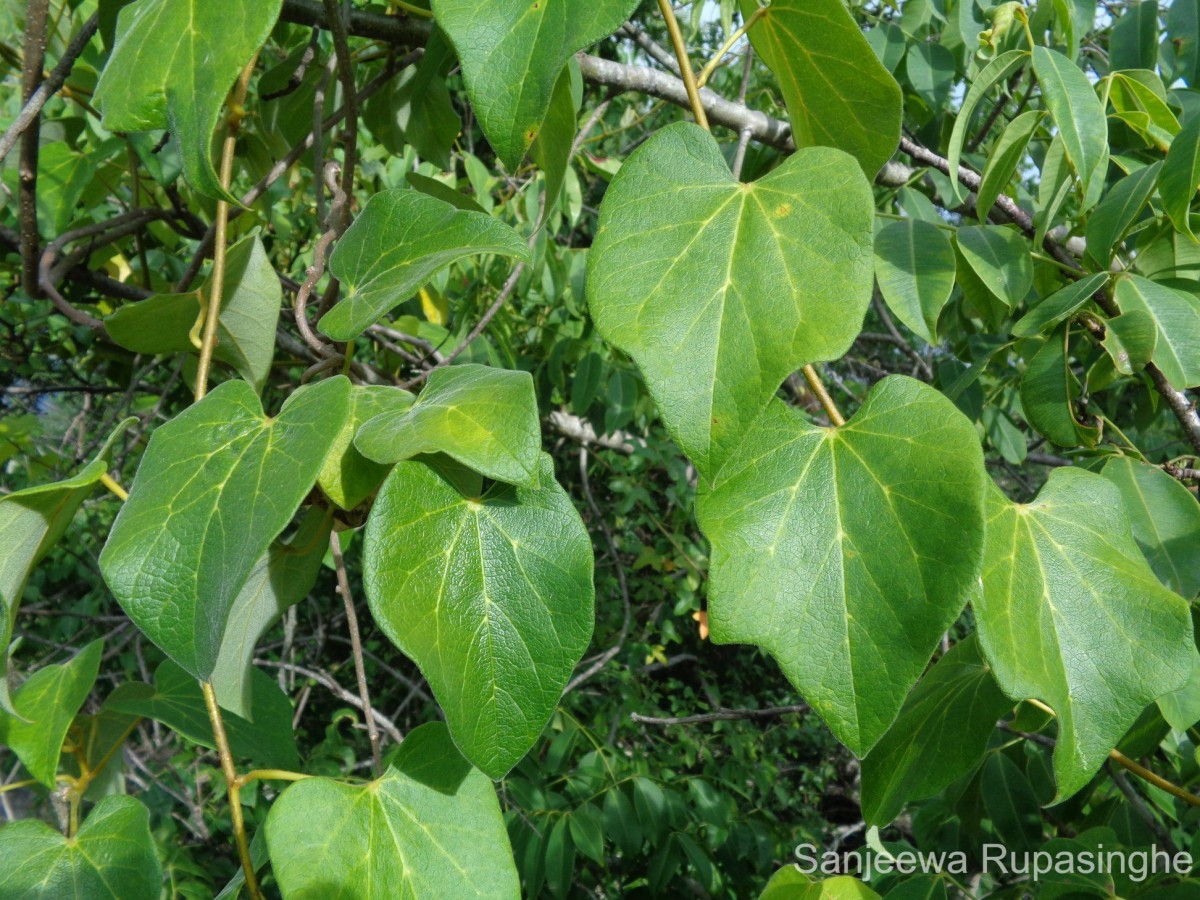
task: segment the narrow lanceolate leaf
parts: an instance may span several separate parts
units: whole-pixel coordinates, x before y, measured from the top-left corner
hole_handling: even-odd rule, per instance
[[[330,272],[341,281],[346,296],[319,320],[320,330],[337,341],[352,340],[396,306],[410,298],[430,277],[456,260],[485,252],[528,260],[528,247],[511,227],[485,214],[463,210],[416,190],[401,189],[380,192],[372,196],[357,219],[339,241],[330,261]]]
[[[1129,228],[1138,217],[1155,189],[1162,163],[1157,162],[1134,172],[1117,182],[1091,213],[1088,218],[1086,231],[1087,253],[1101,268],[1107,269],[1111,263],[1113,250],[1120,242]]]
[[[914,380],[897,376],[877,384],[858,413],[843,428],[829,429],[812,426],[778,400],[766,409],[735,453],[702,490],[697,507],[699,523],[712,544],[708,621],[714,641],[758,644],[774,656],[797,689],[854,753],[865,754],[885,732],[925,667],[940,636],[957,617],[978,574],[983,528],[983,456],[974,427],[941,393]]]
[[[210,749],[216,749],[203,695],[196,679],[167,659],[154,671],[154,685],[132,682],[119,685],[106,699],[103,708],[111,712],[153,719],[167,726],[187,739]],[[223,716],[233,756],[251,760],[261,766],[271,768],[295,769],[300,764],[291,722],[293,713],[291,703],[271,677],[256,669],[250,674],[253,681],[251,715],[254,722],[229,712]]]
[[[520,887],[510,844],[492,783],[462,758],[442,723],[429,723],[412,731],[398,750],[386,774],[369,784],[348,784],[321,777],[302,780],[290,786],[272,806],[265,827],[272,868],[284,897],[328,897],[331,886],[347,897],[443,897],[503,900],[520,897]]]
[[[1045,114],[1042,110],[1030,110],[1017,117],[1007,126],[991,152],[984,168],[976,202],[976,216],[981,221],[985,221],[996,199],[1004,190],[1025,157],[1029,143]]]
[[[169,656],[200,680],[208,678],[216,662],[230,609],[261,556],[288,523],[311,488],[329,449],[348,412],[349,382],[340,376],[298,390],[289,397],[276,419],[266,418],[253,388],[244,381],[228,381],[154,433],[123,508],[116,520],[100,558],[101,570],[111,590],[134,623]]]
[[[113,443],[135,419],[130,418],[120,423],[106,441],[94,460],[73,476],[60,482],[32,487],[0,496],[0,598],[0,709],[15,713],[7,681],[8,650],[22,596],[31,571],[65,532],[82,503],[107,471]]]
[[[578,106],[572,88],[572,75],[579,77],[577,61],[571,60],[564,68],[555,85],[544,125],[529,151],[530,158],[542,169],[545,177],[545,198],[540,217],[540,222],[545,222],[559,201],[565,177],[570,164],[571,154],[576,134]]]
[[[1108,155],[1107,121],[1104,109],[1090,81],[1075,64],[1056,51],[1038,45],[1033,50],[1033,66],[1042,90],[1044,101],[1059,131],[1067,158],[1079,179],[1083,194],[1087,195],[1089,185],[1093,178],[1103,179],[1105,173],[1102,166]]]
[[[470,473],[446,473],[418,460],[400,462],[379,492],[366,527],[364,581],[373,617],[390,639],[421,668],[444,712],[454,741],[470,761],[493,778],[502,778],[534,744],[555,708],[569,676],[589,642],[593,624],[593,561],[590,539],[570,499],[554,479],[552,461],[541,456],[537,489],[517,488],[498,483],[482,494],[480,479]]]
[[[1068,285],[1045,298],[1012,326],[1011,333],[1018,337],[1030,337],[1058,324],[1071,316],[1089,302],[1096,292],[1104,286],[1108,279],[1108,273],[1101,272],[1086,276]]]
[[[227,254],[215,358],[227,363],[261,392],[271,368],[274,355],[276,328],[281,310],[282,288],[258,235],[253,235],[233,244]],[[122,306],[105,320],[106,329],[116,343],[132,351],[152,354],[197,351],[208,298],[212,292],[211,275],[198,290],[182,294],[163,294]]]
[[[1013,704],[997,686],[986,662],[982,659],[975,636],[952,647],[910,693],[895,722],[862,763],[862,810],[867,823],[883,827],[898,816],[907,802],[933,796],[978,766],[996,722]]]
[[[9,747],[35,779],[48,788],[53,789],[61,750],[72,721],[93,687],[98,673],[104,641],[99,639],[89,644],[68,662],[44,667],[35,672],[12,696],[16,716],[0,710],[0,745]]]
[[[886,224],[877,234],[874,247],[876,276],[882,296],[894,314],[912,331],[930,343],[936,342],[938,317],[955,287],[956,258],[952,242],[945,230],[927,222],[906,218]]]
[[[832,148],[803,148],[754,184],[739,184],[732,177],[715,140],[696,125],[678,124],[661,129],[627,160],[607,191],[601,210],[599,231],[589,256],[587,296],[600,335],[634,358],[671,434],[703,474],[711,472],[789,374],[803,364],[839,357],[858,335],[871,292],[873,206],[869,184],[852,158]]]
[[[1194,237],[1190,219],[1190,209],[1200,182],[1200,117],[1192,116],[1172,141],[1162,166],[1159,182],[1159,191],[1164,209],[1177,230]]]
[[[94,101],[103,114],[102,123],[107,130],[135,132],[166,129],[179,141],[187,181],[197,190],[211,197],[230,197],[220,186],[213,165],[210,149],[222,106],[240,71],[264,43],[279,16],[283,0],[142,0],[124,7],[119,14],[116,41],[96,87]]]
[[[385,412],[370,419],[359,431],[354,444],[367,459],[389,465],[420,454],[444,453],[488,478],[513,484],[536,485],[541,449],[541,435],[533,380],[529,372],[504,370],[477,364],[436,368],[415,404],[408,410]]]
[[[451,41],[459,57],[472,106],[488,141],[509,171],[513,173],[540,132],[559,75],[570,56],[605,37],[621,26],[637,5],[637,0],[491,0],[483,4],[470,0],[432,0],[435,19]]]
[[[349,412],[325,460],[318,478],[318,484],[327,497],[342,509],[354,509],[378,488],[391,467],[363,456],[354,445],[354,438],[360,427],[369,420],[387,413],[401,414],[411,406],[415,398],[407,391],[394,386],[356,385],[351,388]]]
[[[317,507],[309,507],[295,533],[288,542],[276,541],[258,561],[234,602],[229,615],[217,662],[210,677],[221,706],[248,720],[254,720],[254,672],[253,657],[259,639],[289,608],[304,599],[313,588],[328,546],[332,517]]]
[[[958,228],[956,237],[958,249],[975,274],[993,295],[1012,308],[1023,300],[1032,285],[1033,274],[1029,243],[1017,231],[1003,226],[981,225]]]
[[[777,77],[789,114],[796,146],[832,146],[848,152],[857,159],[868,176],[873,177],[892,156],[899,140],[903,96],[893,76],[879,61],[859,27],[840,0],[775,0],[748,32],[755,50]],[[749,17],[760,8],[756,0],[741,0],[742,15]]]
[[[1190,600],[1200,593],[1200,503],[1181,483],[1158,467],[1127,457],[1114,457],[1106,463],[1101,474],[1118,486],[1125,510],[1132,523],[1133,536],[1156,574],[1165,586]]]
[[[1004,82],[1029,61],[1029,54],[1025,51],[1012,50],[999,55],[985,66],[971,84],[957,115],[948,146],[948,159],[950,172],[956,172],[961,160],[962,152],[974,111],[989,92]],[[954,202],[961,202],[964,197],[963,189],[955,177],[949,180]]]
[[[11,900],[40,900],[45,897],[60,900],[127,900],[159,896],[162,889],[162,873],[155,842],[150,830],[148,810],[138,799],[120,794],[103,799],[92,809],[74,837],[69,838],[43,821],[24,818],[0,828],[0,895]]]
[[[1122,312],[1141,310],[1147,312],[1154,320],[1159,330],[1154,353],[1154,360],[1172,386],[1179,390],[1200,385],[1200,306],[1200,297],[1135,275],[1124,275],[1117,280],[1114,297]]]
[[[1055,469],[1032,504],[1012,504],[993,486],[987,496],[988,515],[982,590],[974,605],[982,646],[999,684],[1012,699],[1040,699],[1056,711],[1059,736],[1053,764],[1060,800],[1083,787],[1148,703],[1181,686],[1190,674],[1193,648],[1191,619],[1186,601],[1161,585],[1134,542],[1118,488],[1103,477],[1075,468]]]

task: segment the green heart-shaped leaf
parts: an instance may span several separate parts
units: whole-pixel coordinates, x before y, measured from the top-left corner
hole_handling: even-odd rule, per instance
[[[557,80],[570,56],[616,31],[636,8],[638,0],[490,0],[486,4],[473,0],[433,0],[434,18],[452,42],[462,65],[467,91],[482,129],[493,149],[510,172],[515,172],[542,127]]]
[[[535,485],[541,449],[537,403],[532,376],[528,372],[503,370],[481,365],[465,365],[437,368],[411,409],[381,413],[365,423],[355,437],[355,445],[366,458],[387,465],[421,454],[442,452],[490,479],[523,485]]]
[[[910,378],[895,376],[878,383],[856,415],[841,429],[816,428],[778,400],[771,405],[697,499],[697,518],[712,544],[708,621],[714,641],[758,644],[774,656],[791,682],[849,748],[861,756],[885,733],[928,661],[939,639],[961,611],[978,574],[983,535],[983,459],[975,427],[939,392]]]
[[[1032,504],[1013,504],[994,485],[987,493],[987,529],[982,589],[974,605],[982,645],[1000,687],[1013,699],[1039,699],[1055,710],[1059,722],[1054,764],[1059,799],[1072,795],[1086,783],[1147,705],[1180,686],[1189,678],[1194,647],[1188,603],[1161,585],[1134,542],[1117,486],[1098,475],[1072,467],[1052,470],[1049,479]]]
[[[320,331],[338,341],[351,341],[399,304],[409,299],[430,277],[454,261],[473,254],[494,253],[527,261],[530,252],[524,242],[511,227],[487,214],[458,209],[448,203],[415,190],[403,189],[375,193],[338,243],[328,266],[347,293],[319,322]]]
[[[350,785],[325,778],[310,778],[292,784],[272,806],[265,827],[272,868],[284,897],[370,897],[518,898],[520,889],[509,840],[492,783],[462,758],[442,723],[430,723],[412,731],[397,751],[386,774],[371,783]]]
[[[153,434],[130,491],[130,497],[118,515],[99,560],[107,584],[133,622],[169,656],[199,679],[207,679],[216,663],[230,609],[261,556],[290,521],[312,486],[330,447],[348,413],[349,382],[340,376],[298,389],[287,399],[277,419],[266,418],[253,388],[240,379],[223,384]]]
[[[279,16],[283,0],[142,0],[124,7],[119,13],[115,44],[96,86],[94,101],[103,114],[102,123],[110,131],[137,132],[169,128],[181,147],[185,175],[191,186],[210,197],[234,200],[219,184],[211,158],[212,140],[225,99],[241,70],[266,41]]]
[[[162,871],[154,840],[150,831],[148,810],[138,799],[120,794],[101,800],[83,822],[75,836],[68,838],[44,822],[34,819],[22,819],[0,828],[0,895],[11,900],[38,900],[51,897],[60,900],[123,900],[158,897],[162,889]]]
[[[551,458],[542,454],[536,490],[497,483],[480,496],[478,476],[454,477],[460,486],[474,479],[468,497],[445,475],[421,461],[400,461],[377,495],[365,532],[364,582],[373,617],[388,637],[421,668],[443,709],[456,744],[472,763],[494,778],[502,778],[534,744],[557,705],[566,682],[590,640],[593,624],[593,558],[589,535],[569,498],[555,480]]]
[[[803,148],[753,185],[735,182],[715,140],[700,127],[681,123],[661,129],[627,160],[609,187],[602,205],[599,230],[590,253],[586,296],[600,335],[635,359],[673,437],[703,475],[711,472],[771,398],[785,377],[803,364],[842,356],[859,332],[871,294],[873,206],[869,184],[852,158],[831,148]]]
[[[840,0],[774,0],[748,32],[755,50],[777,77],[789,114],[795,143],[801,147],[817,145],[840,148],[857,158],[868,176],[873,177],[895,152],[900,136],[902,93],[894,77],[879,61],[856,22]],[[759,9],[758,0],[741,0],[742,15],[749,17]]]
[[[258,236],[254,235],[235,243],[227,252],[222,302],[218,324],[218,342],[214,350],[214,357],[228,364],[261,393],[273,362],[276,330],[281,310],[282,290],[278,277]],[[116,343],[135,352],[154,354],[197,351],[192,339],[203,319],[202,299],[211,296],[212,280],[211,275],[198,290],[182,294],[162,294],[122,306],[105,319],[106,330]]]

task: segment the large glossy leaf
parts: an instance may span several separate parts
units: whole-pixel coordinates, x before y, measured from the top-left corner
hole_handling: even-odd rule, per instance
[[[1112,29],[1109,45],[1109,63],[1112,70],[1139,69],[1155,70],[1158,56],[1158,0],[1142,0],[1130,4],[1124,8]]]
[[[481,495],[479,477],[458,471],[452,483],[448,475],[418,460],[400,462],[379,491],[365,533],[364,583],[374,619],[393,642],[421,668],[442,708],[455,741],[470,761],[495,779],[504,776],[534,744],[558,703],[563,687],[590,640],[593,623],[593,563],[590,539],[570,499],[554,479],[552,461],[542,455],[537,489],[517,488],[498,483]]]
[[[158,897],[162,889],[162,874],[156,846],[150,830],[148,809],[136,798],[122,795],[105,798],[94,807],[73,838],[68,838],[45,822],[35,819],[22,819],[0,828],[0,896],[13,900],[129,900]]]
[[[671,434],[702,473],[711,472],[789,374],[803,364],[840,357],[858,334],[870,298],[872,274],[872,206],[870,186],[851,157],[829,148],[803,148],[754,184],[739,184],[732,177],[715,140],[696,125],[678,124],[661,129],[627,160],[609,188],[600,211],[600,229],[590,253],[586,296],[600,335],[634,358]]]
[[[1033,50],[1033,66],[1042,90],[1044,101],[1058,129],[1067,158],[1078,177],[1085,196],[1093,178],[1104,179],[1103,165],[1108,155],[1107,121],[1104,109],[1091,83],[1077,65],[1058,52],[1038,45]]]
[[[258,682],[254,675],[253,657],[258,641],[288,608],[303,600],[313,588],[328,546],[332,517],[316,507],[310,507],[289,542],[275,541],[258,561],[234,602],[229,614],[217,662],[210,677],[221,706],[248,720],[254,719],[253,687]]]
[[[498,369],[480,365],[445,366],[433,372],[415,404],[408,410],[385,412],[365,422],[354,441],[362,455],[381,464],[392,464],[419,454],[444,453],[488,478],[519,485],[535,485],[541,453],[541,436],[533,380],[528,372]]]
[[[625,21],[637,5],[637,0],[494,0],[482,4],[472,0],[433,0],[432,7],[436,20],[451,41],[461,62],[469,97],[487,139],[510,172],[515,172],[533,141],[537,138],[551,101],[554,86],[569,57],[610,34]]]
[[[1131,521],[1133,536],[1156,574],[1165,586],[1189,599],[1194,598],[1200,590],[1200,503],[1181,483],[1158,467],[1127,457],[1114,457],[1105,464],[1102,475],[1117,485],[1123,500],[1125,510]]]
[[[0,711],[0,745],[10,747],[32,776],[48,788],[54,788],[61,748],[72,721],[90,692],[97,677],[104,640],[99,639],[89,644],[68,662],[43,667],[33,674],[12,696],[15,715]]]
[[[1086,232],[1087,254],[1106,270],[1111,263],[1113,250],[1139,215],[1155,189],[1162,164],[1158,162],[1134,172],[1117,182],[1088,217]]]
[[[125,611],[148,637],[195,677],[206,680],[215,665],[230,609],[260,558],[288,523],[315,482],[323,461],[348,412],[349,381],[339,376],[299,389],[287,399],[277,419],[266,418],[253,388],[243,380],[223,383],[200,401],[154,432],[126,502],[117,517],[100,558],[101,572]]]
[[[1058,468],[1031,504],[1013,504],[992,486],[987,495],[988,516],[982,589],[974,605],[982,646],[1001,688],[1013,699],[1038,698],[1055,710],[1058,718],[1058,742],[1053,759],[1059,799],[1072,795],[1086,783],[1145,707],[1161,695],[1180,687],[1190,674],[1193,649],[1191,619],[1186,601],[1160,584],[1133,540],[1118,488],[1102,476],[1074,468]]]
[[[197,681],[173,662],[166,660],[155,670],[153,686],[139,681],[121,684],[105,699],[104,708],[114,712],[154,719],[171,728],[187,739],[202,746],[215,749],[211,727],[203,694]],[[270,677],[256,670],[251,673],[253,722],[227,711],[223,717],[232,752],[235,756],[247,758],[264,767],[294,769],[300,764],[291,724],[293,711],[290,702]]]
[[[84,500],[107,471],[113,443],[135,419],[127,419],[118,425],[92,461],[72,477],[59,482],[31,487],[0,496],[0,582],[0,709],[14,714],[7,678],[8,650],[22,596],[31,571],[64,533]]]
[[[107,130],[137,132],[168,128],[180,144],[186,179],[196,189],[211,197],[230,196],[220,188],[211,157],[212,139],[226,96],[243,67],[265,42],[279,15],[283,0],[142,0],[124,7],[119,14],[116,41],[95,90],[94,101],[103,114],[102,123]]]
[[[351,388],[349,413],[325,460],[318,478],[318,484],[329,499],[343,509],[353,509],[377,489],[389,471],[390,467],[363,456],[354,444],[355,435],[361,426],[369,420],[387,413],[401,414],[412,405],[415,398],[408,391],[392,386],[356,385]]]
[[[431,276],[458,259],[478,253],[493,253],[527,260],[529,248],[511,227],[485,214],[458,209],[448,203],[415,190],[401,189],[375,193],[338,243],[329,263],[331,273],[341,281],[346,295],[319,322],[320,330],[340,342],[354,339],[398,304],[410,298]]]
[[[875,240],[875,272],[881,294],[891,310],[907,327],[930,343],[936,342],[938,316],[950,297],[955,284],[956,258],[952,242],[945,230],[924,221],[907,218],[887,224],[877,234]]]
[[[775,0],[748,32],[755,50],[775,74],[786,103],[796,146],[831,146],[844,150],[857,158],[868,176],[873,177],[894,153],[899,139],[903,98],[898,83],[877,58],[853,17],[839,0]],[[757,0],[740,0],[743,16],[751,16],[759,7]]]
[[[369,784],[348,784],[325,778],[308,779],[292,784],[272,806],[265,827],[272,868],[284,898],[357,897],[450,898],[500,900],[519,897],[520,888],[507,833],[492,783],[462,758],[441,722],[423,725],[407,735],[385,775]]]
[[[227,363],[261,392],[273,362],[276,329],[281,309],[282,291],[278,277],[258,236],[253,234],[230,247],[227,256],[215,358]],[[211,275],[198,290],[182,294],[163,294],[123,306],[104,320],[108,333],[116,343],[133,351],[153,354],[196,351],[205,308],[206,298],[211,297],[212,281]]]
[[[973,636],[955,646],[937,662],[912,691],[892,726],[862,763],[861,805],[866,822],[883,827],[898,816],[907,802],[932,796],[971,771],[979,763],[997,721],[1013,704],[998,688]]]
[[[1114,298],[1123,313],[1142,309],[1154,319],[1159,331],[1153,359],[1172,386],[1180,390],[1200,384],[1200,316],[1200,296],[1163,285],[1136,275],[1125,275],[1117,280]]]
[[[879,382],[857,414],[842,428],[826,429],[807,424],[797,412],[775,401],[747,433],[742,444],[699,495],[696,515],[712,546],[708,620],[713,641],[758,644],[775,657],[792,683],[848,747],[862,755],[885,733],[928,661],[939,638],[962,610],[978,572],[983,530],[983,456],[974,427],[941,393],[912,379],[898,376]]]
[[[1011,308],[1023,301],[1033,283],[1033,273],[1029,242],[1013,229],[1001,226],[979,225],[958,228],[956,237],[958,249],[975,274],[991,293]]]

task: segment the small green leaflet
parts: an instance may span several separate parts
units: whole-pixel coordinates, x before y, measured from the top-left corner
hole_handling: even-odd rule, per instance
[[[15,714],[7,682],[8,650],[17,614],[30,572],[65,532],[79,508],[108,469],[113,443],[137,419],[129,418],[115,428],[94,459],[74,476],[59,482],[31,487],[0,496],[0,543],[5,552],[0,558],[0,709]]]
[[[514,173],[540,132],[560,73],[571,56],[612,33],[621,26],[637,6],[637,0],[525,0],[432,0],[434,17],[454,46],[462,66],[467,91],[486,138],[507,169]]]
[[[928,662],[938,640],[960,612],[977,577],[983,537],[983,456],[974,427],[941,393],[912,379],[895,375],[877,384],[858,413],[842,428],[826,429],[807,424],[796,411],[775,400],[747,433],[741,445],[698,496],[696,517],[712,545],[709,596],[709,624],[714,642],[758,644],[774,656],[791,682],[853,753],[864,754],[883,736]]]
[[[1118,488],[1102,476],[1074,468],[1057,468],[1032,504],[1013,504],[994,486],[987,491],[987,522],[982,589],[975,601],[976,618],[985,655],[1001,688],[1015,700],[1038,698],[1055,710],[1058,718],[1058,742],[1053,761],[1059,800],[1084,786],[1146,706],[1162,695],[1178,688],[1189,678],[1194,647],[1188,603],[1161,585],[1134,542]]]
[[[291,519],[312,486],[348,411],[349,381],[339,376],[294,391],[275,420],[266,418],[253,388],[243,380],[228,381],[154,432],[124,506],[117,517],[99,561],[104,578],[127,614],[162,650],[197,678],[207,679],[215,666],[230,608],[262,555]]]
[[[430,723],[413,730],[397,750],[385,775],[369,784],[348,784],[321,777],[305,779],[290,786],[272,806],[265,827],[272,868],[284,897],[326,897],[334,890],[344,896],[517,900],[521,891],[506,829],[492,783],[462,758],[442,723]]]
[[[536,486],[541,453],[541,435],[533,379],[528,372],[506,370],[471,364],[438,368],[432,372],[425,388],[410,409],[383,413],[370,419],[361,427],[355,440],[356,447],[368,459],[387,465],[421,454],[442,452],[489,479],[527,486]]]
[[[555,481],[551,457],[542,454],[537,488],[515,488],[498,482],[481,495],[479,476],[461,470],[446,474],[417,459],[398,463],[376,498],[365,532],[364,582],[372,614],[384,633],[421,668],[444,712],[455,742],[469,760],[494,779],[502,778],[534,744],[557,705],[567,680],[590,640],[594,614],[593,559],[590,538],[569,497]]]
[[[1121,374],[1132,375],[1144,368],[1153,357],[1158,335],[1156,323],[1149,313],[1135,309],[1107,320],[1105,324],[1105,335],[1101,343],[1109,354],[1115,368]]]
[[[239,73],[266,41],[279,16],[283,0],[139,0],[119,12],[116,41],[95,89],[94,101],[102,113],[102,126],[111,131],[138,132],[169,128],[182,148],[185,175],[190,185],[208,197],[234,199],[220,187],[211,158],[211,143],[224,102]]]
[[[303,600],[313,588],[329,543],[332,516],[314,505],[306,511],[295,533],[288,542],[275,541],[258,561],[234,602],[230,612],[217,661],[210,678],[221,706],[248,720],[253,720],[255,672],[253,658],[257,643],[268,628],[276,622],[288,608]],[[271,693],[276,693],[273,682]]]
[[[1029,243],[1022,235],[1013,229],[1003,226],[980,225],[959,227],[956,237],[959,252],[987,289],[1011,309],[1024,300],[1032,286],[1033,272]]]
[[[104,798],[93,808],[72,839],[38,819],[22,819],[0,828],[0,894],[8,900],[41,900],[45,898],[84,900],[129,900],[158,897],[162,889],[162,873],[156,845],[150,830],[148,809],[138,800],[130,796],[119,795]]]
[[[1082,194],[1086,196],[1093,178],[1103,180],[1108,156],[1108,132],[1105,111],[1092,85],[1077,65],[1056,51],[1037,45],[1033,50],[1033,67],[1041,87],[1045,104],[1059,130],[1066,156],[1080,181]]]
[[[376,490],[388,473],[390,466],[381,464],[363,456],[354,444],[355,435],[365,422],[388,413],[401,414],[413,404],[415,398],[408,391],[392,386],[370,385],[352,385],[350,395],[350,411],[325,460],[318,478],[318,484],[327,497],[342,509],[349,510],[357,506]]]
[[[1154,353],[1154,360],[1170,384],[1179,390],[1200,385],[1200,305],[1200,296],[1164,285],[1136,275],[1123,275],[1117,280],[1113,298],[1123,313],[1141,309],[1153,318],[1159,330]]]
[[[980,654],[975,635],[957,644],[941,658],[913,689],[892,726],[862,763],[861,801],[865,820],[871,825],[885,826],[898,816],[907,802],[933,796],[977,766],[997,721],[1014,705],[1000,690]]]
[[[867,176],[872,178],[894,153],[900,136],[902,93],[894,77],[879,61],[857,24],[840,0],[775,0],[748,31],[752,45],[778,79],[789,114],[793,137],[798,147],[827,146],[839,148],[857,158]],[[741,0],[742,16],[749,17],[759,9],[758,0]]]
[[[980,222],[986,221],[989,213],[998,196],[1002,193],[1025,157],[1029,143],[1046,113],[1041,110],[1030,110],[1015,118],[1006,128],[989,155],[982,176],[976,202],[976,215]]]
[[[956,172],[960,164],[963,149],[973,112],[987,93],[1025,65],[1029,59],[1028,51],[1012,50],[999,55],[988,63],[971,83],[955,120],[948,147],[949,171]],[[952,199],[958,204],[965,196],[957,178],[950,178],[949,182]]]
[[[1086,446],[1095,447],[1100,437],[1100,429],[1081,420],[1075,406],[1081,394],[1078,379],[1071,369],[1067,355],[1069,347],[1069,329],[1065,325],[1048,336],[1046,342],[1030,359],[1022,376],[1020,386],[1021,405],[1027,422],[1041,434],[1060,447]]]
[[[876,235],[874,247],[876,276],[881,294],[891,310],[906,326],[930,344],[936,341],[938,316],[953,292],[956,268],[956,258],[952,242],[946,231],[930,223],[910,218],[906,218],[886,224]]]
[[[173,729],[188,740],[210,749],[215,749],[211,726],[202,692],[196,679],[167,659],[154,671],[154,685],[137,682],[128,682],[117,687],[104,701],[104,710],[154,719]],[[247,758],[264,767],[294,769],[300,765],[292,725],[292,704],[272,679],[261,671],[255,670],[251,674],[253,723],[229,711],[223,716],[233,756]]]
[[[564,68],[555,85],[550,105],[541,130],[529,150],[530,157],[545,174],[545,200],[538,225],[545,222],[559,201],[570,160],[577,129],[577,114],[579,105],[572,89],[572,81],[579,78],[578,63],[572,58]]]
[[[1156,68],[1158,53],[1158,20],[1159,10],[1157,0],[1134,1],[1123,8],[1112,29],[1109,42],[1109,63],[1113,71],[1131,69],[1152,70]]]
[[[805,874],[795,865],[790,865],[778,870],[772,877],[758,900],[879,900],[879,895],[861,881],[850,876],[836,876],[822,880],[816,880]]]
[[[275,347],[275,334],[282,303],[281,285],[258,235],[251,235],[231,246],[227,253],[222,303],[218,325],[218,342],[214,351],[215,358],[227,363],[261,393],[271,369]],[[211,297],[212,281],[211,275],[198,290],[182,294],[162,294],[122,306],[105,319],[106,330],[116,343],[132,351],[152,354],[197,351],[192,335],[198,340],[204,312],[204,298]]]
[[[803,364],[837,358],[845,352],[859,332],[871,294],[873,205],[870,186],[852,157],[831,148],[803,148],[757,182],[743,185],[734,180],[714,138],[697,126],[680,122],[661,129],[626,161],[609,188],[601,206],[599,231],[589,255],[587,293],[590,310],[601,336],[634,358],[673,438],[703,474],[711,473],[787,376]]]
[[[1071,283],[1042,300],[1012,326],[1011,333],[1017,337],[1033,337],[1046,329],[1054,326],[1071,316],[1091,300],[1095,293],[1105,285],[1108,279],[1108,273],[1101,272],[1086,276],[1077,281]]]
[[[1127,457],[1112,457],[1100,473],[1117,486],[1132,524],[1133,536],[1156,574],[1164,585],[1187,599],[1195,598],[1200,588],[1200,503],[1181,483],[1158,467]]]
[[[96,639],[66,663],[45,666],[37,671],[12,694],[16,716],[0,710],[0,745],[9,747],[18,757],[32,776],[47,788],[53,789],[61,750],[72,721],[89,694],[97,677],[103,645],[103,639]]]
[[[1107,269],[1111,263],[1113,250],[1142,211],[1155,189],[1162,163],[1156,162],[1132,173],[1115,184],[1088,217],[1086,229],[1087,254],[1103,269]]]
[[[339,241],[329,263],[331,273],[342,282],[347,294],[318,322],[321,332],[338,341],[352,340],[402,302],[410,298],[433,275],[461,257],[490,252],[527,261],[529,254],[526,244],[509,225],[482,213],[463,210],[414,189],[381,191],[371,197],[356,220]]]

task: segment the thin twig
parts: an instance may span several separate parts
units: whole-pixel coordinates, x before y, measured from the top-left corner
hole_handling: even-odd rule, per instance
[[[676,725],[689,725],[720,721],[768,718],[791,714],[804,714],[810,711],[810,707],[806,704],[758,709],[734,709],[720,708],[716,712],[680,717],[653,717],[635,713],[630,714],[631,720],[637,723],[663,726]]]
[[[38,268],[40,245],[37,208],[37,175],[40,138],[40,110],[28,122],[20,137],[18,218],[20,229],[22,265],[22,284],[26,294],[32,297],[38,296]],[[47,40],[47,24],[49,0],[29,0],[26,13],[23,55],[22,92],[22,104],[27,107],[43,81],[44,63]]]
[[[382,765],[379,736],[371,703],[364,665],[363,651],[357,618],[338,534],[335,528],[330,534],[330,548],[335,566],[338,588],[344,602],[360,701],[365,720],[372,753],[374,772],[377,777],[382,774]]]
[[[362,700],[352,692],[344,688],[328,673],[280,661],[260,658],[255,658],[254,664],[278,668],[312,679],[323,685],[343,702],[349,703],[363,711]],[[393,722],[376,710],[372,710],[371,716],[387,735],[398,744],[402,742],[403,735]]]
[[[344,4],[339,0],[324,0],[327,19],[333,36],[338,76],[341,82],[345,99],[346,115],[343,126],[344,142],[341,186],[346,198],[340,211],[334,215],[331,224],[339,237],[349,224],[350,210],[357,160],[358,103],[354,75],[354,65],[348,42],[346,16],[349,4]]]

